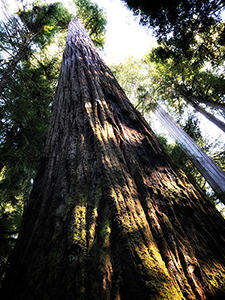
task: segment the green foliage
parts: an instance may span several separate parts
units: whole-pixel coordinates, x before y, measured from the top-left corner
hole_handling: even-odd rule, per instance
[[[130,55],[122,62],[116,65],[111,65],[110,68],[119,82],[128,97],[136,107],[140,109],[142,113],[149,110],[149,102],[143,100],[149,95],[148,91],[151,84],[151,77],[149,76],[151,67],[146,63],[145,59],[136,59]]]
[[[219,165],[221,169],[225,172],[225,153],[224,149],[222,150],[221,151],[221,147],[218,147],[214,152],[212,155],[213,160]],[[212,146],[211,144],[211,147],[215,147],[215,143],[214,142]]]
[[[59,29],[66,29],[71,19],[72,15],[68,13],[67,9],[60,3],[56,3],[45,5],[41,5],[37,2],[38,3],[34,3],[32,10],[23,11],[19,9],[18,14],[23,24],[27,27],[29,31],[33,36],[32,40],[40,46],[40,47],[46,44],[51,42],[51,39]]]
[[[221,73],[220,67],[215,66],[211,66],[207,68],[195,60],[190,61],[184,57],[174,58],[170,51],[165,45],[152,50],[147,59],[151,65],[153,70],[152,75],[152,80],[155,86],[154,91],[154,97],[158,99],[159,98],[167,103],[171,106],[177,107],[179,111],[183,110],[187,102],[191,100],[205,105],[225,117],[224,113],[225,109],[225,78],[223,73]]]
[[[17,187],[13,186],[9,191],[2,186],[2,182],[5,178],[5,168],[3,168],[0,174],[0,200],[1,198],[0,207],[0,265],[0,285],[6,271],[7,263],[7,258],[14,246],[16,238],[18,234],[18,229],[21,222],[21,218],[23,210],[23,202],[19,195]]]
[[[93,3],[89,0],[74,0],[74,2],[77,8],[77,16],[81,19],[86,30],[95,45],[96,46],[102,48],[105,42],[105,27],[107,22],[104,13],[102,9],[98,7],[98,5]]]
[[[1,61],[1,66],[0,95],[6,87],[18,63],[23,60],[27,60],[34,52],[44,48],[51,40],[60,29],[65,28],[71,17],[61,4],[57,3],[53,5],[34,6],[32,10],[27,10],[24,6],[24,10],[19,10],[17,14],[10,15],[5,13],[4,23],[2,21],[0,25],[2,30],[0,36],[0,47],[2,60]]]
[[[1,124],[0,129],[0,173],[0,199],[1,203],[0,210],[0,256],[2,257],[0,269],[0,278],[4,275],[7,257],[14,245],[14,237],[12,237],[12,232],[17,232],[19,228],[22,216],[23,208],[28,198],[32,186],[31,182],[35,175],[43,148],[49,122],[51,104],[53,100],[56,85],[59,72],[59,61],[55,58],[52,59],[43,53],[36,54],[39,60],[34,58],[21,62],[14,73],[12,78],[4,92],[1,100],[0,113],[0,120]]]
[[[164,41],[176,55],[185,55],[189,60],[194,53],[198,53],[199,59],[203,59],[207,58],[211,60],[216,58],[216,52],[224,47],[224,26],[220,18],[220,12],[221,12],[225,2],[220,0],[212,1],[199,1],[201,0],[183,1],[175,0],[171,2],[164,0],[152,1],[150,6],[148,1],[144,0],[123,0],[135,14],[140,15],[142,25],[149,25],[154,28],[157,37],[159,42]]]
[[[0,132],[1,143],[0,147],[1,151],[0,156],[4,164],[7,162],[15,166],[15,162],[19,159],[29,168],[28,166],[33,164],[38,158],[42,149],[44,137],[48,127],[48,122],[50,114],[50,105],[53,99],[56,81],[57,81],[58,69],[56,66],[57,61],[54,59],[47,61],[38,62],[37,66],[32,65],[30,61],[26,61],[18,67],[2,98],[1,115],[1,124],[2,124]]]

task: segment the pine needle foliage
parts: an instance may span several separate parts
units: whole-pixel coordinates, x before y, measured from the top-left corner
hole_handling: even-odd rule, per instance
[[[93,3],[89,0],[74,0],[74,2],[77,8],[77,16],[81,19],[84,26],[86,30],[93,42],[96,47],[102,48],[105,42],[105,28],[107,23],[105,15],[103,9],[99,8],[97,4]]]

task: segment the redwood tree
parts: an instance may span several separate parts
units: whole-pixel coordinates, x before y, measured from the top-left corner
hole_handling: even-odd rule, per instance
[[[25,213],[19,237],[12,256],[2,291],[2,299],[19,300],[76,299],[118,299],[125,300],[136,299],[140,300],[155,299],[225,299],[225,253],[225,221],[207,199],[189,183],[182,171],[177,168],[168,156],[144,119],[134,108],[108,68],[100,58],[87,34],[77,21],[71,21],[68,30],[68,36],[55,97],[49,131],[39,169]]]

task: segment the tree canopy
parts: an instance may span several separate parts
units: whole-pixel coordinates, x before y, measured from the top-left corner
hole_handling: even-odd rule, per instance
[[[60,29],[67,29],[67,28],[72,16],[68,11],[60,2],[56,3],[45,5],[36,5],[34,2],[32,9],[27,10],[23,10],[19,9],[17,13],[23,23],[23,26],[27,27],[30,33],[34,35],[32,40],[40,46],[51,42],[51,37],[54,37],[55,33]]]
[[[105,29],[107,21],[106,20],[103,9],[99,8],[97,4],[93,3],[89,0],[74,0],[74,2],[77,8],[77,16],[81,19],[84,26],[90,37],[95,45],[96,46],[102,48],[105,42]]]
[[[224,59],[224,37],[225,33],[223,23],[220,17],[220,14],[224,6],[224,1],[217,0],[213,1],[187,0],[183,1],[175,0],[169,2],[165,0],[153,1],[149,2],[144,0],[139,1],[133,0],[123,0],[135,13],[140,15],[142,24],[153,27],[159,42],[164,42],[169,46],[170,46],[176,56],[184,55],[190,59],[197,51],[198,55],[198,59],[201,60],[206,58],[215,60]]]

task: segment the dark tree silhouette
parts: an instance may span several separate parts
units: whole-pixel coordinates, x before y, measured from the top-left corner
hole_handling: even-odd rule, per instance
[[[136,299],[140,300],[155,299],[224,299],[225,222],[212,204],[189,183],[183,172],[176,167],[159,142],[146,122],[129,101],[110,71],[98,55],[94,46],[79,22],[72,21],[69,26],[67,40],[46,143],[39,169],[25,214],[16,246],[10,260],[10,266],[4,282],[1,299],[19,300],[76,299],[114,299],[121,300]]]

